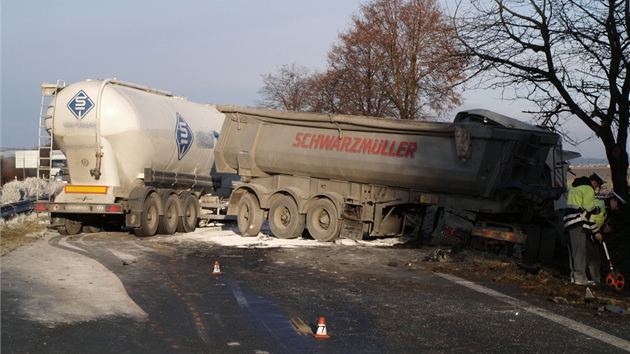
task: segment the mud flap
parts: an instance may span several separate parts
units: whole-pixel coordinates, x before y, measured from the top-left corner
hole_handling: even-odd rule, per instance
[[[126,216],[125,223],[127,227],[140,227],[141,224],[142,210],[131,210]]]
[[[363,226],[362,222],[353,220],[343,219],[341,221],[341,229],[339,238],[344,238],[356,240],[363,240]]]
[[[454,248],[463,248],[468,247],[471,243],[471,234],[469,230],[457,228],[453,228],[448,225],[444,225],[442,231],[437,234],[432,238],[431,243],[432,245],[441,246],[448,246]]]
[[[129,196],[128,201],[130,205],[130,209],[126,215],[125,220],[127,227],[140,227],[141,225],[142,215],[144,202],[147,196],[152,192],[157,192],[157,189],[151,187],[143,186],[133,188]]]

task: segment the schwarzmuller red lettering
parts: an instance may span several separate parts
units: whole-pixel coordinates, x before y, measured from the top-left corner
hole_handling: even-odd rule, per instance
[[[311,149],[319,143],[321,138],[321,134],[320,136],[319,134],[311,138],[310,142],[308,146],[308,148],[312,148]]]
[[[414,154],[418,147],[417,143],[405,141],[398,142],[394,140],[374,139],[355,137],[349,137],[339,138],[335,135],[317,134],[298,132],[295,136],[295,140],[292,146],[297,148],[314,149],[343,152],[406,158],[415,158]]]
[[[320,134],[318,136],[322,138],[322,142],[320,143],[319,148],[321,150],[325,148],[328,149],[330,149],[331,143],[334,139],[335,140],[337,139],[333,136],[332,136]]]
[[[372,145],[372,140],[370,139],[359,139],[361,140],[361,144],[359,148],[359,152],[364,153],[362,154],[369,153],[370,150]]]
[[[340,150],[339,147],[341,139],[333,139],[333,141],[330,147],[326,149],[331,150],[336,149],[338,151]]]
[[[382,141],[379,145],[379,141],[378,139],[374,139],[374,141],[372,147],[369,152],[372,154],[379,154],[380,149],[382,146]]]
[[[354,142],[349,152],[356,153],[358,152],[357,147],[362,140],[361,138],[356,138],[355,136],[354,141]]]
[[[312,135],[308,133],[306,134],[304,134],[304,138],[303,141],[305,141]],[[307,148],[305,147],[309,147],[303,143],[302,142],[301,147]]]

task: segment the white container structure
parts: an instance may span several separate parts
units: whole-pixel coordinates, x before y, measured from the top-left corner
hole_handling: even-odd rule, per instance
[[[177,231],[188,232],[194,230],[200,217],[205,219],[220,218],[219,177],[211,175],[214,164],[214,146],[225,117],[214,106],[190,102],[183,98],[167,92],[114,79],[84,81],[59,88],[46,116],[46,129],[66,157],[69,174],[69,182],[61,193],[49,202],[36,203],[35,211],[51,211],[52,223],[62,234],[74,234],[83,230],[93,232],[104,228],[132,227],[135,235],[150,236],[157,233],[171,234]],[[207,200],[211,212],[203,214],[201,207]]]

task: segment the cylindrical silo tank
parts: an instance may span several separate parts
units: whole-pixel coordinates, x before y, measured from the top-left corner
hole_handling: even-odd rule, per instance
[[[58,92],[52,108],[53,117],[46,123],[54,126],[53,133],[55,141],[66,156],[72,184],[103,185],[114,187],[123,195],[139,184],[145,169],[209,176],[214,162],[214,146],[224,120],[224,115],[213,106],[189,102],[170,93],[112,79],[104,80],[89,80],[69,85]]]

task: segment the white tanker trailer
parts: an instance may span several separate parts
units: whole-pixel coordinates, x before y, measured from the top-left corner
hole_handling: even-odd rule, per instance
[[[266,218],[273,234],[282,238],[292,238],[301,235],[305,228],[312,237],[321,241],[330,241],[340,236],[357,239],[367,236],[386,236],[401,235],[408,228],[418,231],[427,206],[434,205],[472,211],[477,225],[488,220],[498,220],[504,223],[529,222],[536,217],[553,213],[553,202],[565,191],[565,180],[561,156],[560,137],[556,134],[486,110],[476,110],[458,113],[453,123],[436,123],[378,118],[255,109],[220,105],[217,109],[227,115],[215,151],[217,171],[238,174],[242,181],[235,182],[228,208],[228,215],[236,215],[240,232],[244,235],[257,235]],[[485,238],[525,244],[525,236],[519,231],[506,232],[486,226],[477,235]]]
[[[221,197],[227,197],[229,193],[222,195],[219,178],[213,173],[215,144],[225,116],[213,106],[189,102],[170,93],[113,79],[85,81],[57,88],[53,101],[46,114],[46,129],[67,158],[70,181],[52,201],[34,203],[34,210],[51,212],[51,223],[63,234],[78,234],[81,230],[94,232],[103,228],[118,229],[122,226],[132,227],[137,236],[149,236],[159,233],[189,232],[195,229],[199,219],[223,219]]]

